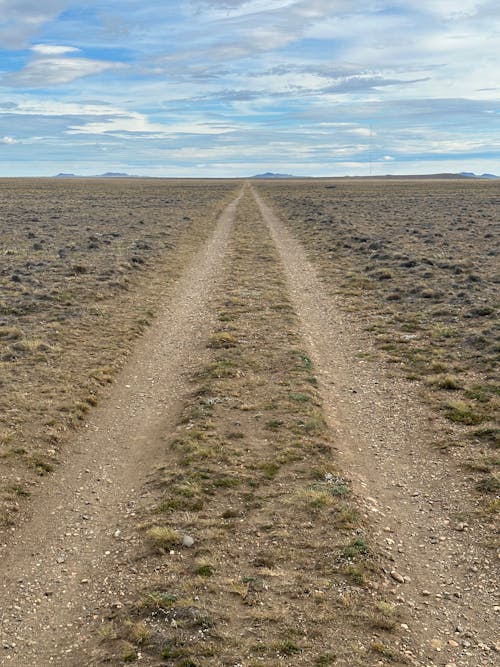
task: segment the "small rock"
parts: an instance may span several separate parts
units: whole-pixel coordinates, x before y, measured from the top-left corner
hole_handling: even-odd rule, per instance
[[[450,639],[449,641],[448,639],[448,645],[455,648],[459,646],[458,642],[457,642],[454,640]]]
[[[430,596],[431,594],[432,593],[428,590],[424,589],[422,592],[422,595],[425,596]]]
[[[443,646],[443,644],[441,640],[437,639],[433,639],[431,642],[431,647],[435,650],[439,652],[442,650]]]
[[[188,548],[193,546],[194,544],[194,538],[188,535],[185,535],[182,542],[183,546]]]
[[[392,570],[390,573],[391,577],[396,581],[399,583],[405,583],[405,578],[399,573],[395,570]]]

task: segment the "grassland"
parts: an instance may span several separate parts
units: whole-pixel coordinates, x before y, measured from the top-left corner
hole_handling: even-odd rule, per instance
[[[441,420],[442,449],[458,447],[468,474],[473,471],[477,491],[484,494],[486,504],[494,508],[499,488],[498,467],[499,426],[498,421],[499,394],[498,371],[500,344],[498,321],[499,248],[498,219],[500,188],[497,183],[441,182],[377,182],[336,180],[280,183],[259,183],[259,188],[286,224],[303,243],[337,301],[368,334],[360,342],[360,355],[368,360],[377,358],[393,365],[394,371],[421,383],[422,395]]]
[[[189,253],[203,241],[235,186],[232,182],[100,181],[70,181],[15,179],[0,181],[0,369],[0,524],[9,525],[28,497],[36,480],[52,471],[63,454],[64,442],[99,397],[126,356],[132,343],[155,315],[155,309],[168,284],[178,275]]]

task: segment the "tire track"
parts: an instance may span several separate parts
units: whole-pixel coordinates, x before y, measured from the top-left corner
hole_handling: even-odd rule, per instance
[[[494,666],[500,649],[497,625],[498,597],[495,554],[483,547],[489,536],[478,526],[469,526],[464,530],[459,517],[466,509],[464,499],[468,494],[462,471],[449,469],[452,465],[428,445],[433,438],[428,416],[402,381],[380,375],[356,356],[361,350],[349,323],[343,319],[299,242],[294,239],[272,210],[252,187],[254,196],[282,259],[293,304],[301,320],[304,336],[317,369],[326,412],[341,448],[339,453],[344,469],[351,472],[359,494],[365,498],[367,515],[375,526],[379,541],[390,562],[388,573],[393,572],[392,594],[397,601],[408,607],[413,619],[412,627],[402,629],[413,634],[419,647],[418,665]]]
[[[64,655],[79,645],[96,611],[101,607],[126,598],[127,575],[117,573],[115,564],[129,552],[133,561],[134,538],[126,534],[126,518],[133,516],[141,487],[163,445],[160,435],[175,421],[186,386],[189,371],[202,355],[206,329],[212,328],[211,296],[219,280],[222,263],[243,189],[221,215],[211,238],[189,265],[175,287],[173,295],[120,374],[108,397],[93,413],[75,440],[74,453],[42,487],[31,519],[17,530],[7,544],[1,545],[2,566],[1,602],[2,612],[0,665],[64,665]],[[132,566],[128,575],[132,581],[137,573]],[[116,589],[119,574],[121,588]]]

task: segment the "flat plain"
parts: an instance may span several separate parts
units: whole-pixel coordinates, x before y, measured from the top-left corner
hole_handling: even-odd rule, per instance
[[[5,179],[0,182],[0,235],[2,242],[0,253],[0,464],[2,475],[0,494],[0,524],[7,525],[14,521],[37,478],[53,470],[65,437],[81,422],[90,408],[97,403],[100,389],[111,381],[113,373],[121,364],[131,345],[151,319],[165,283],[175,278],[181,270],[183,259],[178,246],[195,247],[209,233],[211,222],[235,186],[231,183],[173,182],[166,187],[153,181],[114,181]]]
[[[478,473],[476,489],[486,493],[493,502],[499,490],[497,449],[500,443],[498,431],[500,334],[498,323],[498,286],[500,282],[499,185],[494,182],[424,181],[327,182],[275,184],[261,187],[291,230],[301,239],[325,280],[326,287],[341,299],[342,305],[362,326],[374,344],[359,355],[380,357],[411,381],[420,381],[421,394],[435,412],[443,416],[440,447],[463,449],[465,467]]]
[[[170,667],[324,665],[355,667],[390,665],[490,667],[497,664],[500,642],[498,635],[498,319],[498,184],[458,181],[309,180],[305,181],[96,181],[11,180],[0,182],[2,224],[0,327],[2,518],[1,665],[166,665]]]

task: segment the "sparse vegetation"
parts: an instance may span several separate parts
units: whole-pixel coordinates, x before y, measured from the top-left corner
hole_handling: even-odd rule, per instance
[[[177,531],[169,527],[163,526],[153,526],[147,530],[147,536],[156,548],[161,550],[170,549],[179,546],[182,542],[182,538]]]
[[[313,362],[301,349],[297,320],[288,301],[282,271],[272,242],[249,200],[242,200],[222,286],[215,301],[219,313],[215,332],[207,334],[207,358],[192,377],[192,391],[173,434],[165,434],[168,462],[150,482],[158,498],[156,509],[145,511],[144,523],[161,523],[161,549],[151,556],[151,569],[159,574],[151,592],[124,613],[154,632],[157,641],[142,645],[142,653],[168,660],[167,664],[238,664],[244,654],[249,664],[273,664],[276,660],[294,664],[328,665],[337,660],[331,650],[331,635],[343,636],[334,654],[349,659],[352,651],[346,638],[358,636],[358,623],[368,630],[374,626],[362,609],[375,598],[368,585],[380,575],[375,552],[368,548],[367,537],[357,534],[363,521],[348,480],[335,469],[331,439],[315,383]],[[169,546],[171,536],[193,535],[192,547],[173,546],[179,557],[167,554],[162,542],[166,528]],[[338,615],[338,606],[344,607],[344,589],[349,591],[349,616]],[[342,566],[332,562],[331,553],[341,553]],[[168,582],[176,582],[175,590],[162,593]],[[157,622],[157,609],[162,609],[162,625]],[[303,641],[309,634],[315,641]]]
[[[335,442],[326,420],[313,362],[304,349],[276,250],[249,197],[244,196],[214,302],[216,314],[192,361],[191,389],[176,424],[161,436],[164,448],[129,519],[126,551],[129,582],[103,620],[96,618],[102,664],[157,663],[178,667],[233,665],[333,665],[406,664],[405,649],[416,645],[406,624],[412,577],[400,576],[391,563],[406,546],[381,529],[390,510],[375,493],[372,508],[358,502],[359,478],[353,474],[353,482],[337,468]],[[473,261],[463,266],[431,225],[403,221],[408,192],[398,190],[398,216],[388,218],[392,235],[386,234],[378,210],[371,221],[368,201],[362,192],[361,222],[340,209],[330,219],[302,219],[303,206],[296,196],[302,188],[322,188],[321,184],[294,185],[296,198],[288,206],[297,218],[289,222],[317,252],[317,261],[332,291],[338,290],[345,311],[365,327],[357,357],[362,363],[385,360],[409,380],[418,381],[433,420],[446,427],[437,456],[459,444],[464,473],[470,478],[478,511],[489,521],[499,509],[498,430],[493,421],[499,400],[491,351],[495,310],[483,269]],[[36,412],[29,401],[21,408],[43,426],[40,441],[27,441],[21,424],[0,423],[0,464],[22,474],[3,489],[0,525],[10,526],[17,506],[36,491],[37,476],[50,474],[64,455],[63,424],[74,429],[99,402],[103,387],[114,379],[118,340],[126,347],[152,321],[158,285],[145,292],[149,307],[133,314],[123,338],[114,338],[114,317],[132,304],[153,274],[168,283],[173,264],[160,269],[160,259],[175,259],[168,247],[184,237],[174,224],[158,252],[138,246],[125,268],[119,291],[108,291],[107,281],[93,298],[85,292],[94,281],[92,260],[100,245],[99,238],[67,263],[66,288],[57,298],[72,312],[86,342],[94,323],[99,332],[110,330],[106,352],[85,361],[81,387],[64,382]],[[0,341],[8,355],[0,364],[0,384],[14,387],[11,374],[29,361],[46,381],[57,356],[68,352],[69,327],[64,318],[36,332],[35,317],[16,326],[0,323]],[[477,303],[457,301],[456,285],[442,281],[443,275],[469,283]],[[451,518],[441,532],[466,535],[470,527]],[[346,186],[346,209],[359,204],[359,194],[352,184]],[[74,364],[83,353],[73,329]],[[308,205],[340,208],[319,196]],[[289,185],[278,184],[273,196],[277,201]],[[371,530],[371,511],[377,512],[378,532]],[[27,280],[18,266],[14,287]],[[88,281],[81,296],[72,281]],[[418,493],[410,502],[424,501]],[[125,224],[123,235],[133,234]]]
[[[110,383],[136,339],[151,322],[166,287],[177,275],[186,258],[209,233],[217,215],[237,185],[230,183],[140,181],[124,183],[3,179],[0,185],[0,235],[2,239],[0,283],[0,470],[5,490],[21,475],[31,484],[54,470],[56,459],[49,451],[63,452],[69,434],[85,420],[90,408],[97,404],[104,387]],[[20,509],[5,496],[0,505],[5,514]]]
[[[409,380],[422,382],[422,397],[445,421],[441,428],[455,427],[455,440],[463,440],[463,430],[485,424],[477,439],[496,447],[499,404],[498,386],[494,383],[499,361],[498,330],[498,238],[494,230],[497,220],[498,184],[455,182],[410,182],[374,183],[349,181],[336,183],[334,190],[320,181],[294,183],[258,183],[258,188],[272,204],[281,219],[304,244],[328,286],[350,318],[366,331],[366,349],[358,353],[360,359],[385,361]],[[488,486],[480,483],[476,490]]]

